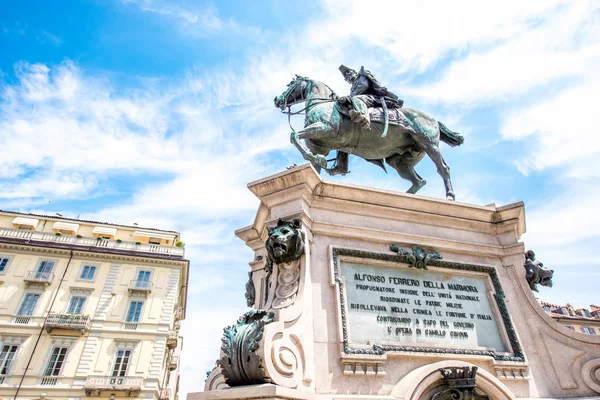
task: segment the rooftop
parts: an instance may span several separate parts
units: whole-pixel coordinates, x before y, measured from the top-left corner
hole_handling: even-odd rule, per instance
[[[576,308],[568,303],[564,305],[558,305],[542,301],[539,302],[548,315],[554,318],[565,318],[584,321],[600,321],[600,309],[594,305],[590,305],[590,310],[583,308]]]
[[[22,216],[43,218],[48,219],[68,221],[78,223],[99,224],[125,228],[138,229],[157,231],[163,232],[176,233],[179,237],[179,232],[171,230],[167,230],[155,228],[145,227],[134,225],[130,225],[116,224],[114,223],[97,221],[63,217],[56,215],[49,215],[30,213],[25,213],[13,211],[4,210],[0,210],[0,213],[8,214],[18,216]]]

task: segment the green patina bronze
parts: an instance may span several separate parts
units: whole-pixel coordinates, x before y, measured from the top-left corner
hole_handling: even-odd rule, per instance
[[[439,146],[440,140],[453,147],[462,144],[464,139],[460,134],[452,131],[443,124],[427,114],[418,110],[402,107],[402,101],[378,82],[371,73],[363,68],[359,73],[348,69],[344,74],[347,79],[353,86],[350,96],[339,97],[326,84],[298,75],[292,80],[285,91],[274,99],[275,106],[292,115],[289,106],[304,102],[306,114],[304,128],[298,131],[292,131],[290,139],[306,160],[310,161],[319,172],[322,167],[331,175],[348,173],[348,154],[354,154],[385,169],[385,162],[396,170],[400,176],[412,183],[407,193],[415,193],[425,185],[426,181],[414,170],[414,166],[427,154],[435,164],[438,172],[444,181],[447,199],[454,200],[455,196],[452,186],[449,168],[442,157]],[[332,168],[328,168],[327,155],[333,150],[337,151],[336,161]],[[361,89],[356,89],[354,84],[362,78]]]
[[[428,270],[427,266],[431,260],[441,260],[442,256],[435,249],[427,250],[417,245],[413,246],[412,251],[408,251],[399,247],[399,246],[394,244],[390,246],[390,250],[397,253],[402,256],[405,256],[409,264],[409,267],[413,267],[417,269],[421,269]]]
[[[224,334],[222,338],[222,357],[219,361],[226,383],[231,386],[265,383],[270,381],[266,378],[261,358],[256,352],[263,334],[264,326],[274,320],[274,313],[261,310],[250,310],[240,317],[235,325],[224,328]]]

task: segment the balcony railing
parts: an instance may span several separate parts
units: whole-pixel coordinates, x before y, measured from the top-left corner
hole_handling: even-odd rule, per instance
[[[48,332],[50,332],[54,329],[79,330],[82,334],[89,330],[90,328],[91,321],[89,316],[80,315],[60,314],[49,314],[46,320],[45,327]]]
[[[84,237],[79,238],[72,235],[60,235],[58,236],[54,233],[49,233],[6,228],[0,228],[0,237],[5,237],[29,241],[35,241],[52,242],[80,246],[107,248],[111,248],[130,251],[165,254],[167,255],[184,256],[184,247],[167,246],[145,243],[137,244],[137,242],[120,241],[107,239],[97,240],[96,238]]]
[[[144,381],[143,377],[136,377],[130,376],[118,377],[96,376],[88,376],[84,385],[84,389],[87,396],[91,396],[93,394],[99,396],[101,392],[125,392],[129,396],[138,396]]]
[[[179,360],[179,356],[175,355],[171,357],[169,364],[169,370],[172,371],[178,368]]]
[[[153,286],[152,282],[144,280],[131,280],[128,289],[130,291],[135,291],[149,293],[152,291]]]
[[[171,398],[171,389],[169,388],[163,388],[160,393],[160,395],[159,399],[162,400],[170,400]]]
[[[54,275],[52,272],[45,272],[29,271],[26,275],[24,279],[25,282],[32,283],[41,283],[48,284],[48,285],[52,282]]]
[[[19,324],[29,324],[32,318],[31,316],[15,316],[14,319],[14,323]]]
[[[176,331],[171,331],[168,333],[167,340],[167,347],[172,349],[177,347],[178,341],[178,332]]]

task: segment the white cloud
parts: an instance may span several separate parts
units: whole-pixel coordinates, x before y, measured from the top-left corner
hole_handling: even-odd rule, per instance
[[[527,244],[533,248],[552,249],[563,252],[563,259],[575,261],[578,255],[564,250],[564,246],[575,244],[583,240],[593,238],[599,238],[598,227],[600,223],[600,215],[593,211],[597,206],[600,195],[600,183],[597,178],[565,186],[564,190],[549,199],[540,199],[539,204],[527,213]],[[591,247],[586,256],[592,258],[592,254],[596,249]],[[598,257],[593,253],[594,260]]]
[[[549,99],[542,99],[536,104],[524,109],[513,109],[503,120],[501,131],[503,138],[511,140],[517,140],[534,135],[537,146],[531,146],[528,152],[528,156],[516,162],[519,168],[524,174],[531,170],[541,170],[553,167],[566,167],[564,174],[573,177],[583,178],[587,177],[600,176],[600,137],[597,133],[595,113],[600,95],[600,76],[585,81],[580,84],[570,88]]]
[[[177,2],[165,0],[122,0],[123,3],[133,5],[139,8],[141,11],[159,15],[168,18],[183,34],[194,37],[202,37],[219,34],[226,34],[243,35],[247,34],[260,35],[264,33],[258,29],[253,27],[240,25],[233,18],[224,18],[220,16],[217,9],[213,5],[205,3],[200,5],[194,2]]]
[[[597,44],[600,37],[597,25],[597,3],[583,1],[557,7],[557,3],[545,2],[547,6],[536,11],[532,8],[519,19],[518,13],[524,11],[519,7],[515,8],[511,21],[515,24],[508,35],[496,35],[494,44],[481,48],[474,48],[463,57],[452,62],[439,80],[419,87],[408,88],[407,94],[421,97],[427,101],[449,103],[464,103],[473,106],[482,102],[495,101],[505,102],[525,93],[534,88],[556,80],[584,76],[597,64],[600,53],[600,48]],[[490,6],[481,2],[482,7]],[[526,1],[529,6],[534,4]],[[471,27],[467,24],[466,31]]]
[[[474,0],[446,2],[429,1],[401,2],[378,1],[350,3],[342,0],[328,0],[325,6],[330,18],[324,21],[320,20],[311,31],[311,38],[315,42],[337,41],[351,43],[356,40],[364,42],[375,48],[384,49],[395,62],[397,71],[423,71],[453,52],[460,54],[475,48],[485,47],[522,34],[538,21],[541,15],[556,10],[561,1],[530,1],[526,2],[508,1],[489,3]],[[365,58],[364,54],[354,54],[358,56]]]
[[[43,30],[42,30],[37,38],[40,43],[43,44],[49,43],[55,46],[61,46],[63,42],[60,38],[53,34],[47,31]]]
[[[179,393],[180,398],[191,392],[198,392],[203,390],[206,373],[212,369],[219,355],[223,330],[226,326],[234,325],[238,318],[246,311],[243,304],[236,308],[232,307],[224,307],[220,304],[218,298],[214,298],[211,303],[189,308],[186,314],[186,318],[182,325],[181,333],[184,338],[184,345],[180,363],[181,385]]]

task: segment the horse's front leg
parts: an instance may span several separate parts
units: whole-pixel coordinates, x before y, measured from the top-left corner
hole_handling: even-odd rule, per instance
[[[307,139],[311,140],[317,139],[332,138],[337,135],[337,129],[329,125],[322,122],[316,122],[305,127],[305,128],[298,131],[298,139]]]
[[[313,154],[298,138],[298,132],[292,131],[290,138],[291,143],[299,150],[302,155],[304,159],[310,162],[314,165],[318,166],[325,169],[327,168],[327,160],[325,156],[317,154]]]
[[[327,161],[325,156],[318,154],[314,154],[299,140],[304,139],[314,139],[328,137],[332,137],[335,135],[335,131],[329,126],[321,122],[316,122],[297,132],[292,132],[290,138],[291,143],[299,150],[305,160],[306,160],[325,169],[327,168]]]

